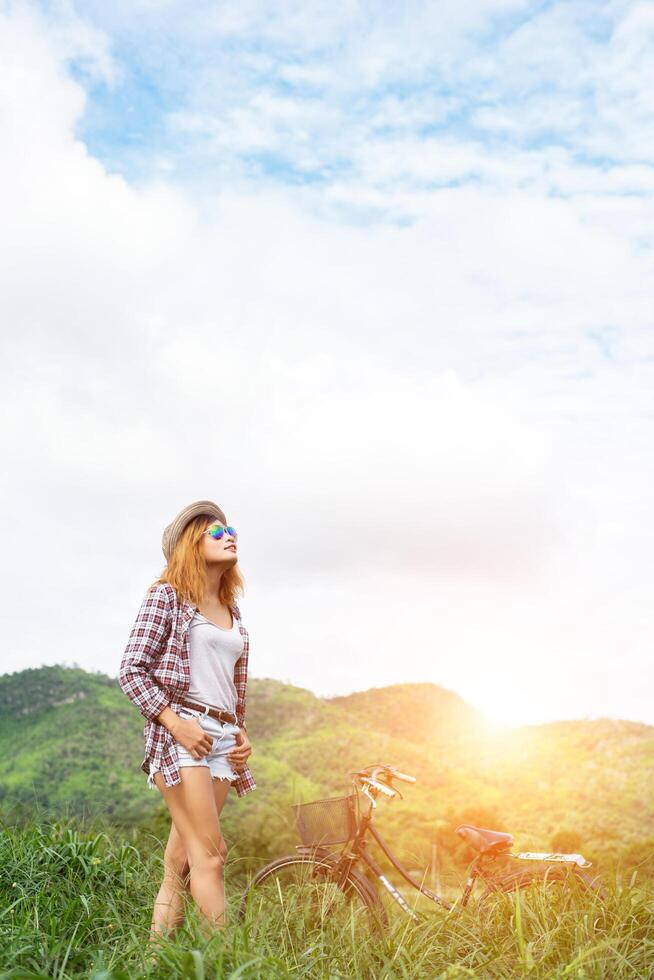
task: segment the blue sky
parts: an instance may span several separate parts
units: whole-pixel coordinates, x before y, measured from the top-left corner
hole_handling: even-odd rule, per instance
[[[498,720],[513,722],[600,714],[654,721],[646,678],[651,676],[652,489],[654,3],[525,3],[518,0],[395,4],[304,2],[120,2],[0,2],[0,206],[0,284],[3,318],[4,505],[15,517],[6,540],[12,571],[4,583],[8,670],[67,660],[115,674],[142,592],[161,570],[160,532],[182,506],[195,499],[215,498],[238,529],[247,591],[242,607],[253,638],[252,670],[329,694],[405,681],[432,681],[455,690]],[[46,502],[57,516],[34,559],[21,534]],[[73,631],[65,609],[72,594],[78,611]]]
[[[79,3],[72,8],[106,37],[114,69],[101,77],[87,52],[70,61],[91,98],[76,130],[107,167],[139,180],[163,165],[171,175],[192,185],[202,175],[216,189],[224,178],[324,185],[346,180],[383,188],[390,180],[427,188],[468,183],[528,185],[545,180],[550,194],[570,194],[562,175],[548,173],[554,159],[606,176],[612,167],[649,162],[635,132],[651,110],[642,94],[648,49],[642,35],[652,31],[650,5],[621,3],[472,3],[463,10],[451,3],[367,4],[210,4],[184,5],[172,3],[109,5]],[[445,140],[438,148],[468,149],[469,158],[446,173],[419,165],[419,147],[431,140]],[[385,147],[409,151],[380,174],[366,167],[362,146],[382,155]],[[510,162],[522,157],[528,169],[510,172]],[[630,177],[634,193],[640,184],[635,173]]]

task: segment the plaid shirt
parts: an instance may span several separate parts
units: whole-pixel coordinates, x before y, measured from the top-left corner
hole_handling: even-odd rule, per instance
[[[153,773],[161,769],[166,786],[172,786],[181,782],[176,744],[172,734],[155,719],[166,706],[177,712],[182,709],[181,702],[187,695],[190,683],[190,649],[189,626],[195,612],[195,605],[179,601],[175,589],[168,583],[158,583],[144,598],[131,632],[120,666],[119,683],[122,690],[138,708],[146,720],[144,728],[145,754],[140,768],[148,774],[147,786],[155,790]],[[238,605],[231,608],[244,641],[244,649],[234,668],[234,682],[237,693],[236,717],[238,726],[244,727],[249,641],[248,634],[242,623]],[[239,797],[257,788],[247,764],[233,784]]]

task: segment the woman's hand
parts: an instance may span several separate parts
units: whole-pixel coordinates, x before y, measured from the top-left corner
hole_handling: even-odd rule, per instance
[[[171,733],[176,741],[180,743],[195,759],[201,759],[211,751],[213,744],[213,739],[208,733],[204,731],[195,717],[185,718],[177,716],[178,720],[171,729]]]
[[[236,736],[236,747],[227,755],[230,763],[236,772],[241,772],[245,767],[246,761],[253,750],[245,729],[241,728]]]

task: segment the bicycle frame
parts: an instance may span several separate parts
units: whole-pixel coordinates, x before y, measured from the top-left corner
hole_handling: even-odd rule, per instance
[[[373,824],[371,814],[369,813],[361,817],[360,828],[353,842],[353,849],[363,860],[368,866],[384,888],[401,908],[415,919],[419,918],[410,907],[402,895],[388,879],[384,874],[379,864],[366,849],[365,833],[369,832],[388,859],[405,881],[424,896],[448,911],[452,910],[454,906],[422,884],[413,879],[407,869],[400,862]]]

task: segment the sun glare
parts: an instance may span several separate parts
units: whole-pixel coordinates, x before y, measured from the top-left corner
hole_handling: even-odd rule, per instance
[[[547,715],[547,704],[537,705],[531,695],[536,692],[530,692],[530,696],[521,696],[513,689],[502,683],[488,684],[483,691],[469,693],[463,697],[483,714],[489,726],[496,730],[500,731],[527,724],[537,723],[545,719]]]

